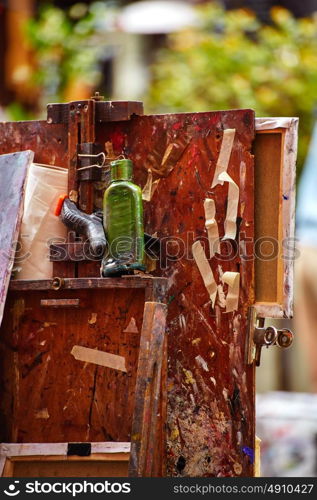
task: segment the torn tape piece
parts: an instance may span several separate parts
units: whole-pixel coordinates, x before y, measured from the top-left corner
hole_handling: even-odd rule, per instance
[[[238,309],[239,294],[240,282],[240,273],[234,272],[225,272],[222,277],[222,281],[228,285],[228,290],[226,298],[226,312],[230,312],[234,311]]]
[[[227,173],[228,172],[222,172],[219,177],[220,180],[229,184],[228,195],[227,208],[226,217],[224,225],[225,229],[225,234],[222,240],[232,239],[236,239],[237,226],[236,222],[237,218],[239,199],[239,187]]]
[[[215,207],[215,203],[213,199],[206,198],[204,202],[205,218],[205,226],[207,230],[209,242],[210,254],[211,259],[216,253],[220,253],[220,242],[219,237],[218,226],[217,222],[215,218],[216,209]]]
[[[195,241],[192,247],[193,256],[197,265],[207,290],[211,299],[212,307],[214,307],[217,293],[217,285],[214,278],[213,273],[208,261],[203,247],[200,241]]]
[[[221,308],[226,308],[226,298],[224,293],[222,284],[220,284],[217,286],[218,294],[218,303]]]
[[[211,187],[213,188],[218,184],[223,184],[224,180],[218,179],[222,172],[226,172],[227,170],[231,154],[235,135],[236,129],[225,129],[223,133],[223,137],[219,155],[218,158],[215,172]]]
[[[128,372],[125,365],[125,358],[121,356],[102,351],[81,346],[75,345],[72,349],[71,353],[74,357],[77,360],[94,364],[110,368],[124,372]]]
[[[149,168],[148,171],[148,175],[146,183],[142,190],[142,199],[145,201],[151,201],[153,195],[157,187],[160,180],[160,179],[153,181],[153,176],[152,172]]]

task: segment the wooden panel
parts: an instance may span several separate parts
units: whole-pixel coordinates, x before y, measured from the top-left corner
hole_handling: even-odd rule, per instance
[[[174,476],[202,476],[253,475],[253,465],[247,451],[254,452],[254,369],[244,365],[245,324],[247,308],[254,300],[253,262],[242,259],[236,252],[232,260],[225,257],[228,252],[238,248],[238,241],[221,243],[221,254],[210,261],[217,284],[221,284],[221,273],[227,271],[241,272],[239,309],[234,313],[226,313],[219,300],[213,310],[208,295],[191,253],[193,240],[206,238],[203,202],[206,197],[214,198],[217,210],[216,217],[221,238],[223,235],[228,193],[228,184],[210,189],[220,148],[224,129],[236,128],[236,136],[228,170],[229,174],[240,187],[240,196],[238,214],[239,238],[242,245],[254,238],[253,175],[253,160],[251,149],[254,133],[254,113],[249,110],[235,111],[137,117],[126,123],[99,126],[95,137],[98,143],[112,142],[115,154],[125,153],[135,163],[135,181],[143,187],[147,178],[147,170],[151,168],[155,179],[160,181],[151,201],[145,203],[145,230],[151,234],[155,233],[169,245],[169,253],[175,253],[179,244],[182,251],[180,258],[173,256],[161,260],[156,274],[169,278],[168,346],[169,364],[167,442],[167,474]]]
[[[161,373],[164,353],[167,308],[165,304],[154,302],[146,302],[145,304],[138,364],[135,397],[135,406],[132,425],[131,450],[131,458],[129,469],[129,476],[145,477],[162,476],[161,460],[156,453],[161,444],[162,435],[161,428],[158,424],[160,411],[166,411],[163,407],[164,400],[160,402],[161,384]],[[164,386],[162,392],[167,391]]]
[[[0,154],[4,154],[19,151],[31,150],[35,152],[34,161],[40,163],[68,167],[67,136],[67,129],[66,125],[58,124],[49,124],[45,121],[28,121],[26,122],[0,122]]]
[[[31,293],[11,292],[8,301],[1,331],[0,345],[1,425],[1,442],[26,442],[130,441],[140,335],[143,315],[144,289],[118,290],[90,290],[35,291]],[[71,353],[73,345],[82,345],[125,357],[127,373],[75,360]],[[87,307],[75,310],[67,309],[40,308],[40,300],[79,298]]]
[[[16,248],[23,211],[24,187],[29,165],[31,164],[33,157],[33,153],[29,151],[0,156],[0,176],[1,180],[0,193],[0,326],[2,320],[3,312]]]
[[[135,181],[144,187],[149,167],[160,181],[151,201],[145,204],[145,230],[151,234],[156,232],[172,255],[163,252],[157,271],[158,275],[167,277],[169,282],[168,348],[169,358],[167,443],[167,475],[210,476],[253,475],[252,457],[254,452],[254,367],[245,367],[243,358],[247,307],[254,302],[254,286],[253,261],[243,259],[235,250],[233,259],[228,259],[228,253],[254,238],[254,211],[253,201],[254,185],[251,146],[254,135],[254,113],[248,110],[222,112],[136,117],[129,122],[101,124],[96,129],[96,142],[103,144],[110,141],[116,154],[124,153],[135,162]],[[215,200],[217,211],[216,216],[221,238],[224,234],[224,222],[227,205],[228,184],[210,189],[223,135],[223,129],[236,128],[236,136],[228,172],[240,188],[238,219],[239,237],[234,241],[221,243],[221,254],[210,261],[217,284],[221,284],[221,274],[226,271],[241,272],[239,309],[233,313],[226,313],[219,296],[214,310],[211,307],[209,297],[191,254],[193,240],[206,238],[203,202],[207,196]],[[68,157],[63,147],[57,147],[57,159],[64,160],[67,165],[73,165],[75,151],[72,142]],[[47,158],[48,154],[41,142],[41,134],[39,125],[38,157]],[[71,424],[66,431],[62,413],[56,417],[58,429],[64,425],[64,436],[72,432]],[[47,142],[47,125],[43,123],[43,142]],[[178,245],[185,251],[179,259],[175,255]],[[115,306],[124,310],[124,299]],[[26,129],[26,142],[30,142],[28,125]],[[17,374],[4,370],[13,380]],[[52,129],[51,137],[56,138],[57,129]],[[7,408],[11,408],[12,400],[7,399]],[[91,332],[84,330],[85,339]],[[93,425],[89,433],[97,432]],[[55,364],[54,373],[61,365]],[[63,126],[51,125],[62,130]],[[116,426],[122,425],[119,418]],[[22,136],[19,127],[18,138]],[[103,413],[102,420],[107,422]],[[11,360],[14,355],[11,348]]]
[[[103,459],[97,455],[96,457],[82,458],[75,460],[69,458],[62,460],[58,457],[23,457],[7,458],[5,463],[3,477],[128,477],[128,465],[129,455],[115,459],[112,455],[111,460]]]
[[[254,144],[255,164],[255,279],[256,286],[255,298],[258,315],[264,317],[291,317],[293,313],[293,270],[295,241],[294,237],[295,223],[295,194],[298,118],[257,118],[256,122],[257,132]]]
[[[258,133],[254,144],[255,164],[255,240],[257,243],[255,247],[257,257],[255,261],[255,297],[257,302],[279,302],[280,286],[278,286],[278,274],[279,252],[277,245],[279,244],[280,216],[280,197],[281,175],[282,133]]]
[[[20,443],[16,444],[4,443],[0,445],[0,476],[5,477],[67,477],[114,477],[127,476],[127,471],[130,454],[130,443],[126,442],[104,442],[98,443],[94,443],[90,443],[85,446],[81,443],[72,443],[72,445],[65,443],[28,443],[24,444]],[[84,453],[80,456],[73,453]]]

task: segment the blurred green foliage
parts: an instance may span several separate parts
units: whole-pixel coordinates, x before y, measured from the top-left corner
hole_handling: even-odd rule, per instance
[[[215,1],[198,8],[201,19],[200,24],[169,36],[166,47],[159,51],[152,67],[153,80],[145,100],[146,110],[152,112],[199,111],[240,108],[253,108],[258,116],[300,116],[300,135],[298,161],[300,169],[303,164],[311,134],[317,90],[317,17],[296,20],[287,10],[280,8],[272,9],[272,25],[264,26],[247,10],[226,11]],[[28,23],[27,35],[35,53],[36,69],[33,77],[34,85],[41,89],[39,107],[45,110],[46,102],[63,102],[72,82],[80,81],[95,89],[101,82],[101,62],[113,53],[114,45],[111,32],[119,3],[113,0],[74,4],[70,9],[63,9],[44,3],[37,16]],[[15,115],[19,116],[22,110],[14,108]]]
[[[27,27],[27,37],[34,51],[37,68],[33,76],[34,84],[41,88],[41,99],[44,105],[48,101],[63,102],[63,95],[68,86],[76,79],[93,87],[99,84],[101,78],[100,63],[107,55],[107,50],[111,50],[111,45],[108,40],[107,33],[112,22],[116,2],[110,1],[98,1],[88,5],[80,2],[67,9],[59,8],[46,2],[42,5],[36,18],[29,20]]]
[[[253,108],[258,116],[298,116],[300,120],[300,134],[298,164],[300,169],[303,164],[311,134],[314,108],[317,100],[317,18],[296,20],[286,9],[276,8],[272,10],[272,25],[262,26],[251,13],[244,10],[226,12],[220,5],[208,4],[200,9],[202,25],[169,36],[168,46],[160,51],[153,67],[153,80],[147,101],[147,109],[153,112],[200,111],[239,108]]]

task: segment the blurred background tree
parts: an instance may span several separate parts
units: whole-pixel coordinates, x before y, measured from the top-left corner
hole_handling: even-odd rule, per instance
[[[225,0],[221,1],[189,0],[180,3],[193,5],[200,19],[189,28],[168,35],[161,24],[163,31],[157,31],[153,17],[145,21],[145,30],[138,33],[120,25],[122,12],[132,4],[141,6],[134,14],[138,21],[142,16],[142,2],[127,0],[88,1],[60,0],[43,1],[29,0],[0,0],[0,73],[3,66],[3,76],[0,80],[0,101],[9,119],[25,119],[45,116],[46,103],[89,98],[96,88],[108,99],[140,99],[145,101],[146,112],[197,111],[234,108],[254,108],[258,116],[300,116],[299,168],[303,164],[312,128],[317,86],[317,17],[317,0]],[[271,5],[287,5],[291,11]]]
[[[89,98],[94,88],[100,85],[103,74],[106,70],[105,65],[112,52],[112,45],[108,36],[109,30],[113,22],[115,2],[108,2],[77,3],[65,9],[52,4],[44,4],[39,10],[37,16],[28,22],[26,34],[36,57],[35,70],[32,77],[35,86],[41,88],[41,93],[39,107],[44,109],[48,101],[62,102],[72,100]],[[110,98],[111,89],[104,86],[103,89]]]
[[[258,116],[300,116],[299,167],[302,167],[311,133],[314,109],[317,101],[317,18],[295,19],[291,13],[285,9],[276,7],[271,10],[271,25],[262,25],[251,11],[239,10],[226,12],[220,5],[210,4],[200,7],[202,23],[199,27],[187,29],[181,32],[169,35],[167,47],[158,52],[156,63],[152,66],[153,78],[146,102],[148,110],[154,112],[197,111],[234,108],[253,108]]]

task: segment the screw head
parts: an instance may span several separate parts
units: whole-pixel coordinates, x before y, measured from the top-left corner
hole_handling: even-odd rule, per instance
[[[90,98],[96,101],[102,101],[104,100],[104,96],[100,95],[101,94],[97,91],[96,90],[94,96],[93,96]]]

